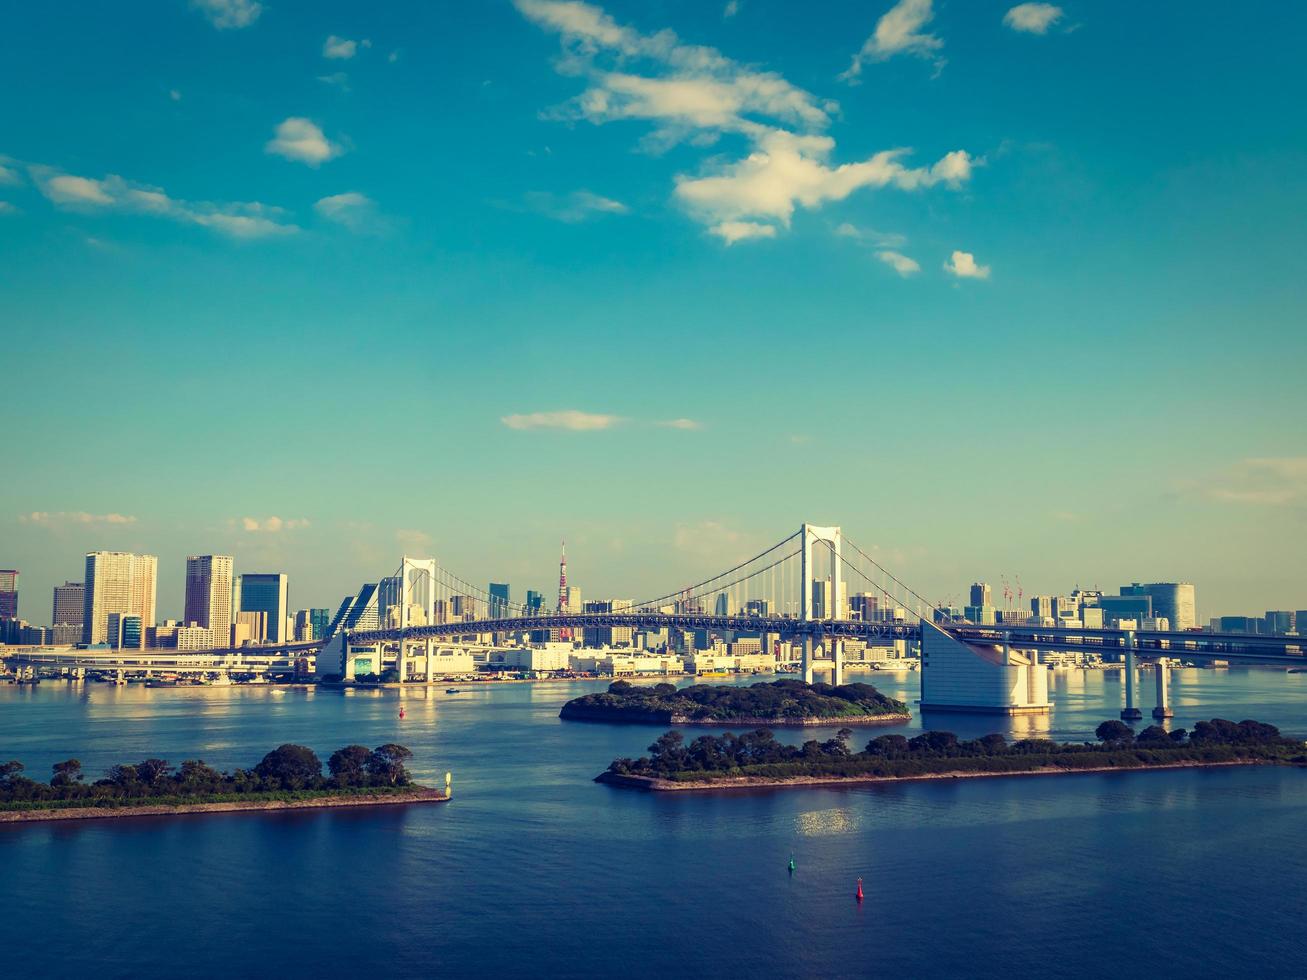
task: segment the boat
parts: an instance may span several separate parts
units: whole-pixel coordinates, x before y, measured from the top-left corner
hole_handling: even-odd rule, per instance
[[[456,694],[460,693],[460,689],[456,688],[449,688],[444,692],[447,694]]]

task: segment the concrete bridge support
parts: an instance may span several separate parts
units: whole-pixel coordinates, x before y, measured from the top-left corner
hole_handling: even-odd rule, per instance
[[[1121,712],[1120,719],[1128,721],[1138,720],[1142,718],[1142,712],[1136,705],[1136,697],[1135,688],[1137,667],[1135,654],[1136,646],[1136,637],[1134,631],[1129,630],[1124,633],[1125,653],[1125,666],[1124,670],[1125,692],[1125,706]]]
[[[803,681],[808,684],[813,683],[814,639],[811,634],[805,634],[802,639],[802,646],[801,665]]]
[[[844,653],[843,642],[836,637],[831,636],[830,643],[832,665],[832,684],[838,686],[844,684]]]
[[[1169,663],[1167,658],[1159,658],[1156,665],[1156,706],[1153,710],[1152,715],[1155,719],[1164,719],[1174,717],[1174,712],[1170,705],[1169,688]]]
[[[429,637],[425,640],[425,674],[427,687],[433,683],[435,663],[434,665],[434,640]]]

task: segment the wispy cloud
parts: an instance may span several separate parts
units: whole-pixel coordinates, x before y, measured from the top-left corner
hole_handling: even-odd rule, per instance
[[[415,529],[400,528],[395,531],[395,540],[402,546],[406,548],[420,549],[429,547],[433,541],[433,537],[429,533]]]
[[[675,176],[673,199],[726,244],[772,237],[788,226],[796,208],[814,209],[864,188],[892,187],[912,191],[939,185],[957,189],[970,179],[975,160],[964,150],[953,151],[931,166],[909,167],[905,162],[910,152],[902,147],[883,151],[861,162],[832,163],[836,141],[824,134],[839,106],[793,85],[779,74],[741,65],[713,48],[684,43],[669,29],[648,35],[619,24],[596,5],[558,0],[514,0],[519,11],[532,22],[559,35],[564,53],[556,65],[561,74],[585,78],[586,90],[568,102],[547,112],[546,117],[603,124],[621,120],[641,120],[654,127],[644,141],[646,148],[661,149],[678,142],[707,147],[727,135],[743,137],[750,150],[743,158],[711,160],[704,173]]]
[[[360,41],[339,37],[331,34],[324,43],[321,56],[328,59],[347,60],[354,58],[359,48],[371,48],[371,40],[365,39]]]
[[[902,277],[908,277],[920,271],[919,263],[907,256],[899,252],[891,250],[881,250],[875,254],[878,259],[889,266]]]
[[[55,527],[73,525],[129,525],[137,523],[137,517],[117,513],[95,514],[84,512],[52,512],[35,511],[18,516],[20,523],[49,527]]]
[[[10,215],[17,214],[19,210],[16,206],[9,202],[5,201],[0,201],[0,215]]]
[[[543,429],[560,429],[574,431],[597,431],[611,428],[623,421],[621,416],[610,414],[590,413],[577,410],[562,410],[508,415],[501,418],[502,424],[511,429],[518,430]]]
[[[287,220],[282,209],[256,202],[217,203],[189,201],[173,198],[160,188],[128,181],[113,174],[98,179],[63,173],[53,167],[32,164],[28,169],[39,190],[56,207],[88,213],[126,213],[159,217],[206,227],[234,238],[248,239],[290,234],[300,230]]]
[[[1251,457],[1243,460],[1231,468],[1206,490],[1211,499],[1227,503],[1272,506],[1307,504],[1307,457]]]
[[[310,526],[309,520],[302,518],[283,519],[277,516],[271,516],[261,519],[256,517],[247,516],[229,521],[229,526],[251,533],[277,533],[302,529]]]
[[[1041,35],[1046,33],[1050,27],[1064,16],[1062,8],[1048,3],[1032,2],[1017,5],[1008,10],[1002,22],[1013,30]]]
[[[379,213],[374,201],[362,193],[356,192],[347,192],[319,199],[314,205],[315,212],[321,217],[357,233],[380,233],[386,230],[387,222]]]
[[[213,26],[221,30],[230,29],[238,29],[250,26],[258,19],[262,11],[262,4],[256,0],[191,0],[191,7],[203,13]]]
[[[622,202],[584,190],[578,190],[562,195],[545,192],[530,192],[525,195],[525,204],[531,210],[564,223],[578,223],[596,215],[611,214],[626,214],[630,209]]]
[[[343,150],[339,144],[327,139],[322,129],[315,122],[303,117],[289,117],[277,125],[274,138],[265,143],[265,152],[283,157],[288,160],[300,162],[316,167],[342,154]]]
[[[938,53],[944,42],[938,37],[922,30],[933,18],[932,0],[900,0],[879,19],[873,32],[854,56],[848,70],[840,78],[854,83],[861,74],[864,63],[882,61],[901,53],[913,54],[934,62],[938,71],[945,63]]]
[[[741,6],[741,0],[728,0],[723,9],[723,19],[730,19],[734,17],[739,13]]]
[[[676,550],[701,557],[711,557],[732,560],[738,555],[742,556],[749,538],[744,533],[721,522],[712,520],[705,520],[692,524],[679,524],[675,529],[672,543]]]
[[[703,423],[697,420],[682,417],[674,419],[659,421],[654,424],[660,427],[689,431],[703,429]]]
[[[17,169],[12,166],[13,161],[6,157],[0,155],[0,186],[15,186],[21,184],[22,180]]]
[[[955,250],[944,264],[945,271],[958,278],[988,279],[991,272],[990,266],[978,264],[973,254],[965,251]]]
[[[908,243],[907,236],[900,233],[886,232],[881,232],[874,229],[864,229],[847,222],[843,222],[834,229],[836,235],[878,248],[893,249],[900,248]]]

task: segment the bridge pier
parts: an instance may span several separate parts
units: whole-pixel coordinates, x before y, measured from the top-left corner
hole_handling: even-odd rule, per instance
[[[844,654],[843,643],[839,638],[832,636],[830,641],[832,664],[832,683],[835,687],[844,684]]]
[[[814,640],[812,634],[808,633],[803,635],[802,642],[801,667],[803,681],[809,685],[813,683]]]
[[[427,687],[433,683],[434,669],[434,638],[428,637],[425,641],[425,673]]]
[[[1170,705],[1169,692],[1169,664],[1168,659],[1163,657],[1158,659],[1156,666],[1157,675],[1156,680],[1156,706],[1153,710],[1152,715],[1155,719],[1164,719],[1174,717],[1174,712]]]
[[[1135,685],[1136,681],[1136,638],[1133,630],[1127,630],[1124,635],[1125,651],[1125,666],[1124,670],[1125,690],[1125,705],[1120,715],[1121,719],[1129,721],[1142,719],[1142,712],[1136,705]]]

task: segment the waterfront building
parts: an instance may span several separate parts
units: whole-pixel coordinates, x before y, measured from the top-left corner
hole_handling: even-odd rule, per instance
[[[56,646],[73,646],[81,641],[83,627],[80,623],[64,624],[57,623],[51,626],[52,644]]]
[[[1307,610],[1300,609],[1295,612],[1294,628],[1298,635],[1307,635]]]
[[[1104,621],[1109,625],[1118,620],[1151,618],[1154,614],[1152,597],[1144,593],[1103,596],[1100,601]]]
[[[1133,583],[1120,589],[1120,595],[1146,595],[1152,598],[1152,615],[1168,618],[1174,630],[1188,630],[1197,626],[1195,589],[1192,583],[1182,582],[1178,583]]]
[[[1006,714],[1048,713],[1049,708],[1047,669],[1033,656],[1004,645],[963,642],[931,624],[922,621],[921,709]]]
[[[187,556],[186,567],[184,623],[209,628],[218,646],[226,646],[233,621],[233,557],[221,555]]]
[[[1274,611],[1268,610],[1265,615],[1267,632],[1271,634],[1286,634],[1292,632],[1294,627],[1294,614],[1290,611]]]
[[[288,576],[284,573],[247,573],[237,577],[236,593],[238,597],[237,612],[266,612],[265,642],[276,643],[286,642],[286,625],[288,618]]]
[[[18,619],[18,585],[19,571],[15,569],[0,569],[0,619]]]
[[[108,617],[111,612],[139,616],[143,629],[155,625],[157,572],[157,556],[128,553],[99,551],[86,554],[85,594],[83,620],[83,641],[90,644],[104,643],[108,635]]]
[[[65,581],[63,585],[53,587],[52,604],[52,626],[71,626],[82,627],[84,623],[85,605],[85,584]],[[72,642],[79,642],[81,637],[79,632],[77,639]]]
[[[208,650],[220,646],[213,628],[191,624],[176,627],[174,635],[175,644],[178,651],[191,651]]]
[[[304,642],[322,639],[328,627],[330,615],[330,610],[323,608],[310,608],[297,611],[294,618],[294,628],[293,635],[296,642]]]
[[[118,612],[111,612],[106,615],[105,641],[111,649],[143,649],[144,634],[141,616]]]
[[[161,624],[145,628],[145,642],[147,647],[153,649],[166,649],[177,648],[177,633],[181,626],[176,620],[168,620]]]

